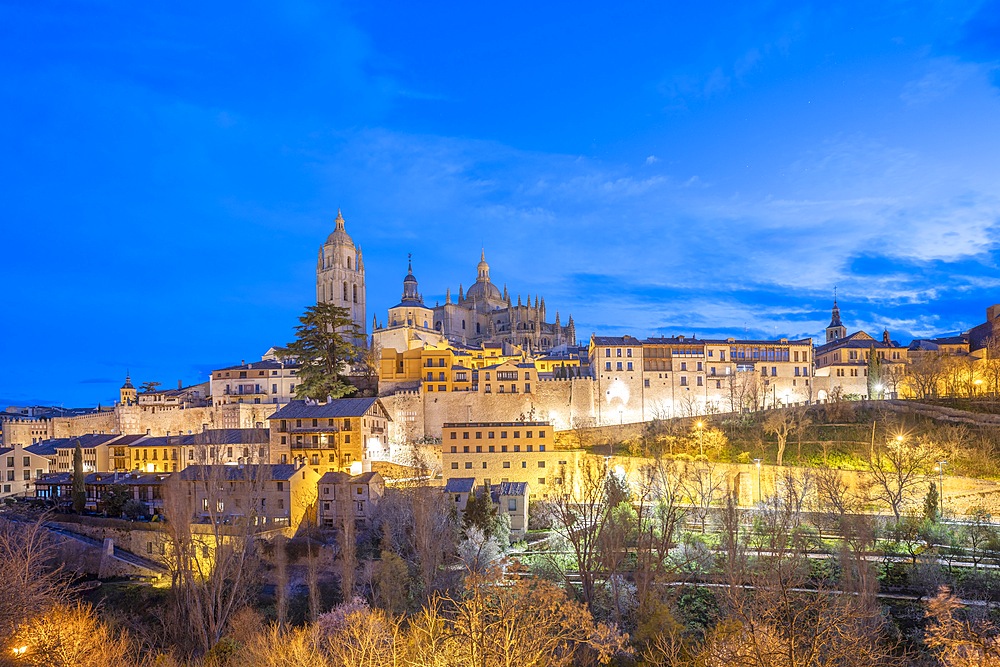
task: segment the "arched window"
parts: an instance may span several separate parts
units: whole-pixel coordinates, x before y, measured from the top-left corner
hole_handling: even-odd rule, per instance
[[[477,322],[476,325],[476,333],[480,335],[481,331],[480,323]]]
[[[343,299],[346,303],[349,299],[348,292],[348,285],[346,281],[343,284]]]
[[[464,330],[466,327],[466,321],[464,320],[462,320],[462,329]]]
[[[352,261],[350,257],[348,255],[347,260],[347,268],[350,269],[352,268]]]
[[[354,303],[358,303],[358,294],[357,285],[352,285],[353,291],[353,301]]]

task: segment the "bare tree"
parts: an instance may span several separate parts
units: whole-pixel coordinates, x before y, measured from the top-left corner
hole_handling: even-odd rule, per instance
[[[44,524],[46,514],[34,521],[20,522],[0,518],[0,575],[0,588],[4,592],[0,599],[0,635],[9,638],[24,621],[68,600],[68,578],[56,558],[56,554]]]
[[[260,517],[260,502],[268,466],[190,466],[180,473],[172,475],[165,487],[164,500],[165,529],[169,547],[163,560],[171,575],[171,615],[167,627],[175,633],[177,646],[195,653],[206,653],[222,638],[234,613],[249,604],[258,573],[259,555],[255,541]]]
[[[678,528],[686,512],[681,502],[683,497],[682,474],[675,461],[671,459],[658,458],[638,470],[635,499],[638,531],[636,547],[635,581],[640,605],[645,604],[655,583],[665,579],[670,569],[668,561],[669,554],[677,535]]]
[[[913,493],[923,485],[925,472],[932,455],[929,449],[913,439],[901,438],[891,439],[884,445],[875,449],[868,458],[869,471],[873,482],[873,495],[875,499],[883,501],[890,509],[898,523]]]
[[[1000,667],[1000,639],[997,634],[997,628],[990,622],[971,622],[960,617],[961,604],[945,586],[928,604],[925,614],[929,621],[925,641],[944,667]]]
[[[707,519],[712,507],[719,498],[725,483],[725,476],[717,470],[717,466],[709,462],[700,462],[694,465],[686,465],[682,479],[681,485],[688,500],[693,506],[690,510],[691,515],[700,522],[702,534],[706,532]]]
[[[556,486],[555,498],[550,504],[554,531],[566,541],[575,559],[581,582],[581,594],[589,608],[593,603],[596,586],[596,578],[600,563],[600,534],[610,510],[606,497],[608,469],[606,463],[587,457],[574,469],[567,471]]]
[[[783,466],[783,457],[788,437],[795,428],[795,424],[793,416],[789,410],[782,409],[780,410],[772,410],[765,419],[762,425],[765,432],[775,435],[777,439],[777,443],[776,466]]]

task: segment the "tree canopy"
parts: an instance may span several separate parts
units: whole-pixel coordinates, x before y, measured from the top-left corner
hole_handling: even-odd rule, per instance
[[[282,359],[295,359],[300,365],[298,372],[299,381],[295,389],[296,397],[323,400],[328,397],[339,398],[353,394],[357,390],[345,379],[351,363],[358,359],[360,351],[355,343],[361,336],[360,328],[352,321],[348,309],[328,303],[321,303],[307,308],[305,313],[299,318],[300,324],[295,327],[296,339],[277,351]]]

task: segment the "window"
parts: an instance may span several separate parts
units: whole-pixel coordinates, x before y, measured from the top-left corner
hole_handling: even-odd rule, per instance
[[[628,357],[632,357],[632,349],[630,348],[628,349],[626,349],[626,356]]]
[[[452,462],[451,464],[451,468],[457,470],[459,467],[458,462]]]
[[[611,356],[611,352],[610,348],[607,348],[605,351],[605,355],[606,357],[610,357]]]
[[[453,453],[457,453],[457,447],[455,446],[451,446],[450,450],[452,454]]]
[[[605,370],[607,371],[611,371],[611,362],[606,362],[605,366]]]
[[[483,469],[487,469],[487,462],[485,461],[482,462],[482,467]]]
[[[502,465],[503,468],[505,469],[509,469],[511,466],[509,461],[504,461]]]
[[[279,491],[283,491],[284,489],[284,485],[282,481],[278,481],[277,484],[277,490]]]
[[[472,462],[465,462],[465,468],[468,469],[472,469]]]
[[[545,468],[545,462],[543,459],[542,461],[538,461],[538,468]]]
[[[522,469],[526,469],[527,465],[526,466],[526,461],[522,461]]]
[[[631,362],[627,362],[627,369],[628,371],[632,371],[633,369],[633,363]]]
[[[462,436],[464,440],[465,439],[469,439],[469,433],[468,431],[464,431]]]
[[[699,376],[697,378],[697,386],[703,386],[703,377]]]
[[[457,432],[452,431],[450,434],[450,439],[456,439],[457,437]]]
[[[620,371],[623,370],[623,366],[622,362],[616,362],[616,370]]]
[[[688,382],[687,381],[687,377],[683,376],[680,378],[680,382],[681,386],[687,386]]]
[[[544,485],[545,483],[545,478],[538,478],[538,485]]]
[[[517,502],[515,498],[508,498],[508,512],[517,512]]]
[[[546,445],[543,444],[539,445],[539,450],[540,452],[544,452],[545,450],[545,446]]]

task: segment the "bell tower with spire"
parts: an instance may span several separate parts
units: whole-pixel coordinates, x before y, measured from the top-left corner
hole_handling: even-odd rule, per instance
[[[346,231],[344,218],[338,208],[334,230],[319,249],[317,264],[316,303],[331,303],[347,309],[362,335],[367,335],[365,272],[362,249],[356,246]]]
[[[826,344],[846,337],[846,328],[841,321],[840,310],[837,303],[836,290],[835,292],[830,325],[826,329]]]

